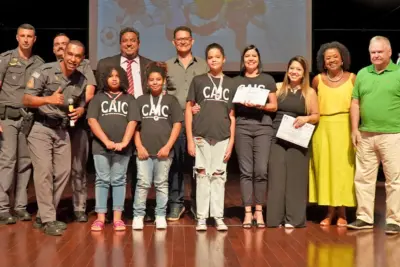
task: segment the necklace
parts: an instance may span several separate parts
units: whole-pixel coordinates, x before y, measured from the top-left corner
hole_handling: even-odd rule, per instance
[[[150,114],[155,114],[153,118],[155,122],[159,120],[158,114],[159,116],[161,113],[161,101],[163,96],[161,93],[158,100],[157,105],[154,104],[153,95],[150,94],[150,103],[151,107]]]
[[[343,76],[344,73],[342,68],[341,73],[341,74],[335,77],[338,77],[336,78],[332,78],[329,76],[329,72],[327,72],[327,79],[332,82],[337,82],[341,80]]]
[[[297,91],[301,89],[301,86],[300,85],[296,85],[296,86],[292,88],[289,84],[288,87],[288,88],[291,92],[291,93],[295,94]]]
[[[112,99],[111,102],[113,104],[115,104],[117,99],[122,95],[122,92],[121,92],[118,94],[113,94],[117,96],[114,97],[108,93],[106,92],[104,93],[108,96],[109,96],[110,99]]]
[[[222,89],[223,77],[224,77],[223,74],[220,78],[219,84],[217,88],[217,86],[214,82],[211,75],[208,72],[208,76],[211,81],[213,85],[213,89],[216,93],[216,99],[219,100],[221,99],[222,95]],[[215,78],[217,78],[216,76]]]

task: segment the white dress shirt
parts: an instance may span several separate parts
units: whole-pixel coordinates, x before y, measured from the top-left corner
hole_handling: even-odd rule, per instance
[[[137,98],[142,95],[143,95],[143,91],[142,87],[141,78],[140,64],[140,60],[139,56],[136,56],[133,61],[132,64],[131,69],[132,67],[132,74],[134,85],[134,97]],[[128,63],[127,65],[128,60],[126,57],[122,56],[121,55],[120,65],[126,72]]]

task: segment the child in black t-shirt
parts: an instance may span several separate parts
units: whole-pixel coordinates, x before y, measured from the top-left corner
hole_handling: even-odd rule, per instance
[[[113,225],[115,231],[124,231],[126,227],[121,218],[124,205],[126,181],[126,173],[132,150],[131,141],[138,121],[140,121],[140,117],[135,99],[126,93],[126,89],[121,84],[121,79],[124,79],[126,74],[121,67],[114,67],[109,69],[108,74],[104,79],[105,88],[100,93],[96,94],[90,103],[87,116],[89,125],[94,135],[92,146],[92,150],[96,172],[95,191],[97,219],[93,223],[91,227],[91,231],[99,231],[103,230],[107,208],[108,191],[110,186],[112,187],[114,219]]]
[[[196,229],[200,231],[207,229],[206,220],[209,216],[215,219],[217,230],[228,230],[223,220],[224,199],[226,176],[226,166],[232,152],[234,142],[235,124],[235,116],[232,101],[235,91],[235,87],[231,78],[224,76],[222,70],[225,59],[223,48],[218,44],[212,43],[206,49],[206,55],[207,63],[210,69],[209,73],[197,76],[193,79],[188,93],[185,118],[188,147],[189,154],[195,157],[195,161],[196,181],[197,185],[196,192],[197,214],[198,221]],[[200,112],[195,115],[192,114],[192,108],[196,102],[201,106]]]
[[[157,229],[166,229],[167,223],[165,218],[168,199],[168,176],[173,157],[173,146],[179,135],[183,118],[183,113],[178,101],[175,96],[164,94],[162,89],[166,78],[166,69],[164,64],[158,63],[151,63],[147,71],[148,76],[147,81],[150,92],[139,97],[137,100],[141,118],[141,123],[139,128],[135,135],[135,143],[137,150],[137,182],[133,210],[134,217],[132,227],[135,231],[143,229],[143,219],[145,214],[147,194],[153,182],[156,190],[156,196],[155,221]]]

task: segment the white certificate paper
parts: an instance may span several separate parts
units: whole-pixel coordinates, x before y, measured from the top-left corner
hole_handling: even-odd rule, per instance
[[[261,105],[265,105],[267,101],[270,90],[264,88],[260,88],[251,86],[239,86],[232,101],[234,103],[243,103],[248,102],[252,104]]]
[[[282,119],[281,123],[276,136],[277,137],[281,139],[295,144],[305,148],[308,148],[309,143],[313,133],[315,126],[311,124],[307,123],[301,127],[296,129],[293,125],[295,120],[295,118],[287,115],[284,115]]]

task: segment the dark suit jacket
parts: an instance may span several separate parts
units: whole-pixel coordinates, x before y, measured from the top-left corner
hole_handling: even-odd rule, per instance
[[[110,67],[120,66],[121,56],[121,54],[120,54],[113,56],[104,58],[100,60],[99,61],[97,65],[96,72],[96,76],[97,88],[101,90],[104,88],[104,76],[109,74],[107,73],[106,73]],[[147,67],[149,63],[153,62],[153,61],[149,59],[139,55],[140,61],[140,68],[141,80],[143,91],[143,93],[145,93],[147,89],[147,80],[146,67]],[[128,87],[129,89],[129,84],[127,78],[128,77],[125,77],[121,79],[121,84],[125,85],[127,89]]]

